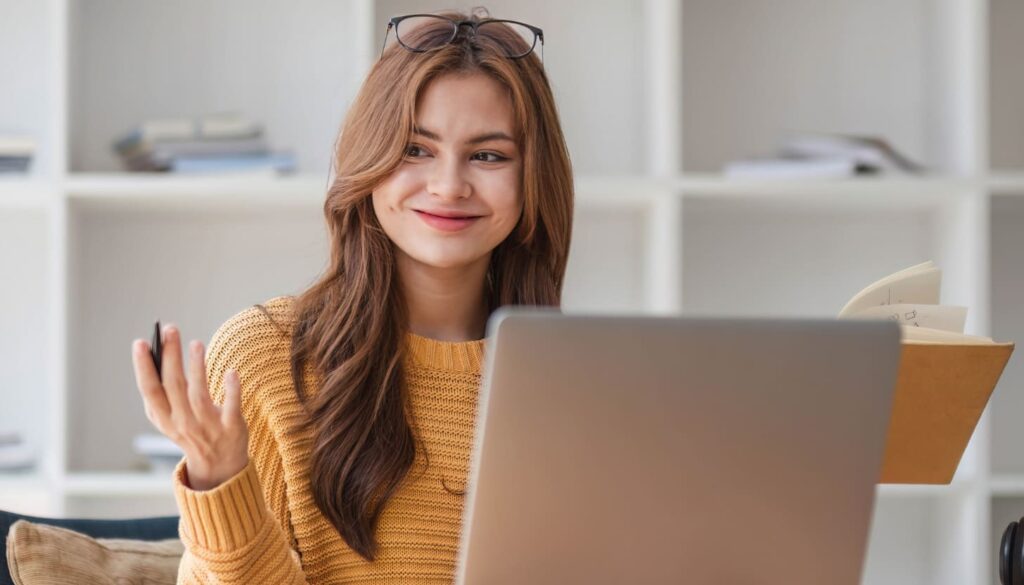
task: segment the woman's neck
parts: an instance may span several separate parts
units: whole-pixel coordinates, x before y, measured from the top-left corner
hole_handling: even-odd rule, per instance
[[[399,275],[408,309],[409,329],[412,333],[425,337],[445,341],[465,341],[481,339],[485,336],[488,308],[485,296],[485,281],[490,259],[489,255],[469,265],[452,268],[438,268],[424,264],[399,251],[397,261]]]

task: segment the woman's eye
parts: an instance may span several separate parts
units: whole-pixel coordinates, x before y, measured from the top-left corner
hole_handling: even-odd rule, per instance
[[[491,152],[480,152],[473,155],[474,157],[482,157],[476,159],[484,162],[495,163],[507,160],[507,157]],[[406,157],[414,158],[418,158],[423,155],[424,152],[422,147],[418,145],[410,145],[406,147],[405,154]]]
[[[482,162],[500,162],[508,159],[504,157],[495,153],[489,152],[481,152],[476,154],[479,156],[494,157],[489,160],[485,160]]]

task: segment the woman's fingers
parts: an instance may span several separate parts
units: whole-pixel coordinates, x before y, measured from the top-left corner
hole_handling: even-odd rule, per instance
[[[224,407],[218,407],[211,398],[208,387],[204,344],[193,340],[188,347],[188,372],[183,371],[180,332],[172,325],[168,325],[162,333],[163,346],[162,381],[153,363],[149,346],[144,340],[136,339],[132,348],[133,362],[137,383],[146,405],[146,415],[156,427],[183,450],[188,461],[189,482],[200,489],[210,489],[238,473],[248,462],[248,431],[241,409],[241,384],[236,372],[230,369],[224,377]]]
[[[151,356],[149,343],[137,338],[132,344],[132,359],[137,386],[144,401],[147,417],[158,429],[163,430],[162,426],[166,424],[171,412],[171,407],[155,369]]]
[[[193,340],[189,345],[188,396],[192,409],[198,421],[205,425],[218,423],[218,411],[210,396],[207,384],[206,375],[205,359],[204,355],[205,349],[200,341]]]
[[[172,415],[176,421],[185,422],[195,418],[192,409],[187,393],[187,383],[183,369],[180,341],[180,333],[174,325],[167,325],[164,330],[163,337],[163,354],[161,368],[162,372],[163,386],[172,409]]]

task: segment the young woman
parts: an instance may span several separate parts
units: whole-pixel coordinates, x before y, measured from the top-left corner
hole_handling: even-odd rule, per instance
[[[148,419],[186,453],[173,475],[181,517],[179,530],[185,546],[178,583],[451,583],[455,570],[488,316],[499,306],[521,304],[558,306],[569,247],[573,206],[572,171],[551,90],[534,46],[541,31],[533,26],[487,20],[486,11],[398,19],[398,38],[374,65],[347,115],[336,148],[334,176],[324,207],[331,243],[329,268],[320,280],[297,297],[279,296],[235,314],[214,333],[208,351],[193,339],[185,369],[179,330],[165,326],[162,377],[157,375],[145,340],[133,341],[133,364]]]

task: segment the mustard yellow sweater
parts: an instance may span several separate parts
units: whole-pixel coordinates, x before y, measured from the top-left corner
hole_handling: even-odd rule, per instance
[[[249,427],[249,465],[236,475],[210,491],[195,491],[188,486],[184,457],[173,472],[174,490],[181,516],[179,532],[186,549],[179,568],[178,584],[219,583],[229,584],[452,583],[454,573],[465,497],[446,492],[441,481],[454,491],[465,489],[475,422],[484,341],[444,342],[407,333],[405,361],[412,413],[431,463],[425,474],[411,473],[383,510],[378,529],[379,555],[372,564],[351,550],[314,504],[309,481],[312,434],[308,429],[287,433],[286,424],[302,414],[290,374],[288,341],[257,307],[249,307],[230,318],[214,333],[207,350],[207,372],[214,403],[224,404],[223,374],[230,367],[238,371],[242,388],[242,411]],[[290,326],[292,297],[281,296],[262,303],[277,322]],[[304,380],[309,388],[318,388],[316,377],[308,367]],[[422,469],[423,453],[416,453],[415,469]]]

